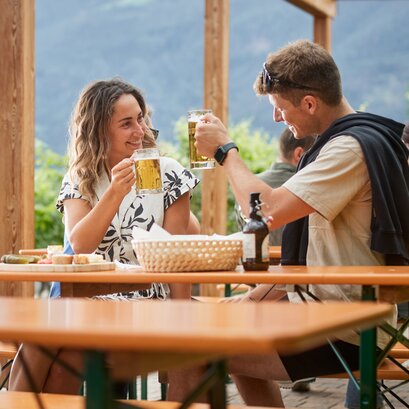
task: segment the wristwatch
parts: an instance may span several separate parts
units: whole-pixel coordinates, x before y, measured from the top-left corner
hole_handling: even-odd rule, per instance
[[[214,155],[214,159],[218,162],[219,165],[223,165],[223,163],[227,157],[227,153],[232,149],[236,149],[238,151],[240,150],[234,142],[230,142],[222,146],[219,146]]]

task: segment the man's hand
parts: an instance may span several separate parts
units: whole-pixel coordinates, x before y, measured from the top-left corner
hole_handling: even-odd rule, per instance
[[[219,118],[211,114],[207,114],[202,117],[200,122],[198,122],[196,126],[195,139],[196,139],[195,146],[199,154],[208,157],[213,158],[216,151],[218,147],[226,144],[231,141],[225,127]]]

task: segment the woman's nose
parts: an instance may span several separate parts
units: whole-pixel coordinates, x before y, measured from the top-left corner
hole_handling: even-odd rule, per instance
[[[139,123],[137,122],[134,128],[134,132],[137,136],[142,137],[144,136],[146,130],[145,127],[144,123]]]

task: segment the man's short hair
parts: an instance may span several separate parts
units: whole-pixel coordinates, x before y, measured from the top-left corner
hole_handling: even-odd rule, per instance
[[[291,131],[287,127],[281,134],[279,140],[280,151],[282,156],[287,160],[291,159],[291,155],[297,147],[302,147],[306,151],[312,146],[316,138],[312,136],[308,136],[300,139],[296,139]]]
[[[274,53],[268,55],[267,60],[263,66],[263,70],[258,76],[253,87],[257,95],[278,94],[291,101],[294,105],[298,105],[304,95],[313,95],[318,97],[326,104],[332,106],[338,105],[342,99],[342,88],[340,74],[335,61],[327,51],[319,45],[307,40],[298,40],[280,49]]]

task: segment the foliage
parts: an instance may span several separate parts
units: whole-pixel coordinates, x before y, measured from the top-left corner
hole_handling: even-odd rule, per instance
[[[56,210],[55,206],[56,200],[66,168],[67,158],[54,152],[42,141],[36,139],[35,144],[35,244],[36,248],[43,248],[50,244],[59,244],[63,242],[63,235],[64,229],[60,213]]]
[[[229,127],[229,134],[239,147],[241,156],[250,170],[254,173],[258,173],[268,168],[277,156],[278,147],[277,140],[269,137],[267,133],[257,130],[251,130],[251,121],[242,121]],[[187,120],[182,117],[175,124],[175,132],[177,142],[177,146],[173,146],[164,140],[160,142],[161,153],[177,160],[185,167],[189,168],[189,160],[187,130]],[[231,233],[237,231],[237,225],[234,210],[235,199],[229,188],[227,200],[227,233]],[[201,220],[201,185],[194,191],[191,202],[191,209],[196,216]],[[206,171],[194,171],[199,179],[201,178],[201,173]]]
[[[63,242],[64,227],[62,221],[61,214],[56,210],[55,205],[56,200],[66,168],[67,160],[66,156],[60,155],[53,151],[43,142],[37,139],[35,149],[35,246],[40,249],[50,244],[58,244]],[[239,145],[241,155],[252,172],[257,173],[267,168],[277,156],[277,141],[269,138],[267,134],[260,131],[251,130],[251,121],[244,121],[229,127],[230,137]],[[185,118],[180,118],[175,125],[175,133],[177,141],[177,147],[165,141],[161,141],[160,145],[162,154],[172,157],[188,168],[189,162],[187,131],[187,123]],[[230,233],[237,230],[234,212],[234,198],[229,189],[228,193],[227,230]],[[192,197],[191,210],[201,219],[201,189],[199,184]],[[202,173],[195,171],[200,179]]]

